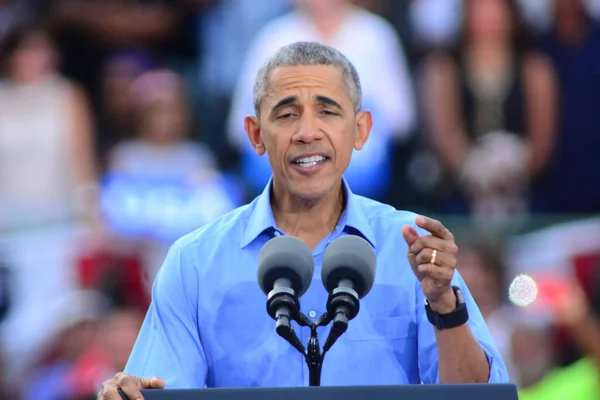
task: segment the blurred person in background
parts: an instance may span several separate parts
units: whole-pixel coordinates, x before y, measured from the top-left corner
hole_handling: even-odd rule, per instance
[[[551,28],[541,39],[541,47],[553,63],[557,73],[561,98],[561,108],[558,115],[557,143],[548,169],[535,188],[534,195],[533,208],[536,212],[585,213],[596,213],[600,211],[600,187],[592,182],[600,182],[600,169],[598,162],[597,150],[600,146],[600,124],[598,124],[598,111],[600,104],[600,24],[594,19],[586,6],[586,0],[552,0],[554,18]]]
[[[33,22],[18,26],[7,35],[0,50],[4,80],[0,86],[0,205],[0,229],[8,229],[69,221],[78,216],[93,218],[97,216],[93,207],[95,197],[85,196],[92,193],[96,180],[96,172],[93,148],[93,129],[87,97],[82,90],[58,74],[58,57],[51,34],[41,23]]]
[[[84,232],[94,231],[101,225],[98,217],[96,173],[93,144],[93,129],[87,96],[81,89],[58,73],[59,59],[51,33],[43,23],[35,21],[17,25],[5,37],[0,47],[0,66],[3,79],[0,83],[0,246],[4,260],[12,275],[11,288],[13,308],[0,330],[0,337],[12,362],[8,365],[9,382],[13,382],[28,362],[36,347],[45,337],[44,325],[55,317],[39,306],[58,293],[72,290],[75,284],[71,278],[73,250]]]
[[[51,337],[47,342],[43,350],[39,355],[37,363],[33,369],[19,379],[20,383],[22,396],[17,398],[25,400],[54,400],[61,399],[68,400],[72,399],[74,385],[70,377],[77,362],[93,343],[98,331],[102,326],[102,320],[106,316],[110,306],[109,299],[100,292],[85,290],[81,290],[65,296],[59,296],[45,307],[59,309],[60,313],[52,325],[48,325],[46,329]]]
[[[98,119],[97,154],[104,170],[106,168],[108,155],[114,146],[120,141],[132,138],[134,130],[134,103],[130,91],[130,84],[143,73],[155,68],[155,62],[149,52],[142,50],[127,50],[117,51],[109,56],[104,63],[100,80],[100,102]]]
[[[259,32],[247,52],[244,64],[235,89],[228,125],[228,136],[233,146],[242,152],[241,171],[252,197],[262,191],[271,175],[271,169],[267,158],[257,156],[247,140],[242,122],[245,116],[253,114],[253,83],[260,65],[280,47],[298,41],[314,41],[329,45],[343,52],[356,67],[360,76],[364,99],[363,108],[372,112],[374,123],[370,141],[361,151],[353,153],[351,163],[344,175],[356,193],[381,200],[389,194],[394,174],[392,160],[394,145],[400,146],[410,135],[414,127],[416,116],[413,87],[403,49],[398,37],[391,24],[381,17],[354,5],[349,0],[294,0],[295,10],[272,21]]]
[[[443,212],[470,213],[488,223],[510,221],[528,212],[527,191],[530,182],[546,168],[554,143],[554,128],[557,109],[557,93],[553,70],[545,57],[530,49],[519,15],[519,10],[514,0],[465,0],[461,35],[457,49],[453,52],[434,52],[425,61],[421,83],[424,112],[424,122],[434,149],[447,171],[448,178],[440,194]]]
[[[512,339],[512,354],[519,373],[519,399],[524,400],[588,400],[598,399],[600,395],[600,339],[600,307],[592,307],[589,300],[595,300],[596,306],[600,305],[600,279],[596,279],[597,284],[594,293],[597,299],[589,299],[579,284],[573,283],[565,296],[558,296],[554,299],[553,310],[557,325],[566,328],[584,354],[582,358],[568,366],[560,367],[556,366],[557,350],[552,340],[553,327],[542,327],[524,323],[515,329]],[[596,275],[600,278],[600,272]]]
[[[152,52],[153,56],[161,62],[176,60],[183,63],[192,62],[195,55],[193,37],[193,31],[195,15],[193,11],[197,8],[201,8],[211,0],[50,0],[48,14],[57,29],[61,50],[65,57],[65,62],[62,69],[65,74],[83,85],[93,99],[95,110],[100,105],[96,102],[101,98],[101,89],[100,82],[104,60],[116,51],[131,49],[146,49]]]
[[[473,235],[466,236],[460,239],[458,244],[460,248],[457,260],[458,269],[470,290],[494,339],[496,345],[507,367],[512,380],[516,373],[512,360],[510,349],[510,342],[513,328],[510,316],[514,310],[505,304],[506,298],[504,287],[504,276],[506,269],[504,264],[502,247],[493,240],[481,234],[477,236]]]
[[[95,398],[100,389],[103,382],[111,378],[119,371],[123,370],[131,353],[144,318],[144,314],[136,309],[117,307],[100,324],[92,341],[88,347],[74,363],[67,377],[67,385],[71,390],[69,400],[79,400]]]
[[[148,283],[152,283],[154,275],[173,240],[224,214],[239,205],[234,181],[220,173],[215,157],[211,149],[190,139],[191,123],[188,85],[183,77],[169,70],[153,70],[145,73],[132,82],[130,89],[135,112],[135,139],[121,141],[110,155],[107,178],[103,196],[103,208],[117,233],[147,241],[147,262],[151,263]]]

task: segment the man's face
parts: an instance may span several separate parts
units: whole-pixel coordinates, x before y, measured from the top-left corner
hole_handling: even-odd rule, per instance
[[[371,114],[367,111],[355,114],[354,107],[340,70],[333,66],[295,66],[275,68],[270,75],[269,87],[260,107],[260,121],[253,117],[246,118],[246,129],[257,154],[262,155],[267,152],[272,167],[275,184],[294,196],[310,201],[318,200],[326,195],[338,185],[345,170],[349,164],[353,149],[361,150],[368,137],[371,126]]]

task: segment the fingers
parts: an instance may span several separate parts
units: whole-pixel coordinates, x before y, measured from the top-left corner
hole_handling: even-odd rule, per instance
[[[107,381],[102,384],[102,388],[97,398],[99,400],[123,400],[119,392],[120,388],[128,400],[144,400],[141,394],[135,385],[131,388],[126,389],[119,386],[116,379],[112,379]]]
[[[456,255],[454,254],[440,251],[436,251],[436,256],[434,261],[433,256],[434,249],[426,248],[421,251],[415,256],[416,264],[419,265],[426,264],[430,264],[434,265],[438,267],[447,267],[454,268],[456,265]]]
[[[409,248],[410,252],[416,255],[425,249],[435,249],[439,252],[454,254],[456,255],[458,252],[458,248],[456,244],[452,241],[444,240],[430,235],[426,235],[417,239],[411,244]]]
[[[142,378],[141,380],[142,388],[145,389],[164,389],[165,387],[165,382],[161,379],[157,377],[154,377],[150,378]]]
[[[97,400],[122,400],[122,399],[118,392],[118,388],[115,379],[110,380],[106,381],[102,384],[102,388],[100,392],[97,397]]]
[[[116,374],[114,378],[103,383],[102,388],[98,396],[98,400],[123,400],[119,393],[119,389],[121,390],[128,400],[143,400],[143,397],[140,391],[143,387],[140,379],[121,372]]]
[[[417,268],[417,274],[420,280],[426,277],[431,279],[434,282],[440,287],[446,286],[450,283],[453,276],[453,269],[447,268],[440,268],[439,266],[432,264],[420,264]]]
[[[422,216],[418,216],[416,219],[416,223],[419,227],[428,231],[434,236],[444,240],[453,240],[454,238],[451,232],[439,221],[428,217]]]
[[[408,246],[411,246],[419,237],[418,233],[416,231],[413,227],[409,225],[405,225],[402,229],[402,234]]]
[[[141,379],[124,373],[118,373],[115,377],[118,386],[124,393],[129,399],[141,400],[143,397],[140,390],[144,388],[141,382]]]
[[[149,378],[143,378],[141,379],[121,372],[116,374],[114,378],[103,383],[102,389],[98,395],[98,400],[123,400],[118,390],[121,390],[128,400],[144,400],[141,391],[143,389],[165,389],[165,382],[161,379],[157,377]]]

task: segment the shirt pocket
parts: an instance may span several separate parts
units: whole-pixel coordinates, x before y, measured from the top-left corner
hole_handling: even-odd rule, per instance
[[[396,316],[394,317],[384,317],[370,318],[360,321],[350,321],[348,329],[345,335],[348,341],[369,341],[382,340],[405,339],[417,336],[417,328],[416,324],[410,316]],[[353,324],[355,322],[360,323]]]

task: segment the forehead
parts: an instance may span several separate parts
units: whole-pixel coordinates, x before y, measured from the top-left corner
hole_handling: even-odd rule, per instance
[[[297,94],[300,95],[302,91],[317,91],[321,94],[334,96],[340,101],[351,101],[349,96],[348,89],[343,78],[343,73],[338,67],[329,65],[318,65],[316,66],[287,66],[275,68],[271,73],[269,79],[269,89],[266,97],[278,98],[285,95]]]

